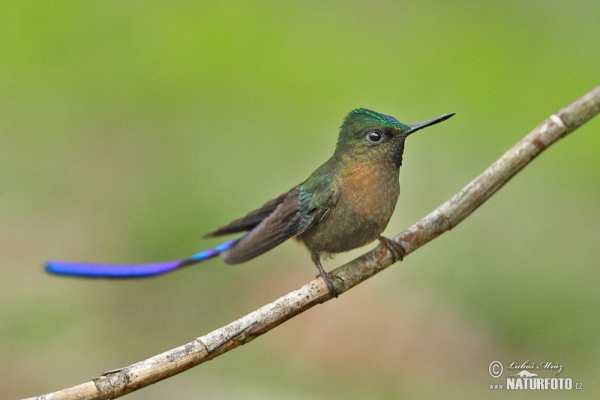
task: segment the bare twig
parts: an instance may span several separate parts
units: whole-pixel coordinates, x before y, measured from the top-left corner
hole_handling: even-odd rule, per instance
[[[318,304],[330,299],[329,290],[322,279],[318,278],[296,290],[230,324],[196,339],[189,343],[127,367],[105,373],[97,379],[63,390],[34,398],[41,400],[110,399],[122,396],[189,369],[248,342],[272,329],[285,321]],[[600,85],[544,121],[474,180],[449,200],[431,213],[394,238],[402,244],[408,254],[455,226],[470,214],[526,165],[549,146],[579,127],[600,112]],[[343,282],[335,281],[341,294],[392,264],[392,257],[385,246],[381,246],[332,271],[336,275],[344,278]]]

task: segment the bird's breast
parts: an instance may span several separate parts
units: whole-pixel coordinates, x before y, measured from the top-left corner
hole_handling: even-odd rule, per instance
[[[386,224],[390,219],[398,199],[400,190],[399,185],[399,171],[394,168],[383,168],[366,163],[361,164],[341,175],[339,184],[340,195],[339,202],[348,213],[367,220],[377,220],[384,219]]]
[[[316,226],[299,237],[312,252],[337,253],[348,251],[365,245],[373,241],[383,232],[392,216],[400,191],[398,177],[398,169],[392,167],[386,168],[366,163],[356,165],[343,171],[335,178],[334,183],[338,196],[336,204]]]

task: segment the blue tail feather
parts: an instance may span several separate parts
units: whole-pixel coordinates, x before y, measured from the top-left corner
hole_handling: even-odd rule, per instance
[[[98,278],[135,278],[153,276],[163,274],[184,266],[196,263],[216,256],[221,252],[230,248],[239,240],[236,239],[207,250],[202,251],[184,260],[176,260],[159,263],[143,264],[120,265],[110,264],[95,264],[64,261],[51,261],[46,266],[46,271],[53,274]]]

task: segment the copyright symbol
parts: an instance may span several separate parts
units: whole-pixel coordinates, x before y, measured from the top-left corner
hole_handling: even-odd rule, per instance
[[[503,371],[503,366],[501,362],[495,360],[490,363],[489,368],[489,373],[492,378],[498,378],[502,375]]]

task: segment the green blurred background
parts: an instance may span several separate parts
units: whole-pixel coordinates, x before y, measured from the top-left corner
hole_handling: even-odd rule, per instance
[[[314,278],[316,271],[306,251],[292,242],[241,266],[228,266],[217,259],[160,278],[136,281],[96,281],[59,278],[45,274],[41,267],[49,259],[107,262],[148,262],[180,258],[219,242],[201,239],[203,234],[258,206],[301,181],[332,154],[342,117],[352,108],[367,107],[411,123],[456,111],[455,118],[410,138],[405,154],[401,198],[386,235],[395,235],[448,199],[546,117],[600,84],[600,9],[597,1],[520,1],[477,2],[391,1],[361,2],[155,2],[119,1],[87,2],[3,2],[0,19],[0,391],[2,399],[31,396],[62,389],[186,343],[255,309]],[[197,368],[128,396],[132,399],[197,398],[314,399],[539,397],[598,398],[600,359],[600,245],[600,118],[595,119],[546,152],[458,227],[338,299],[312,309],[248,345]],[[492,360],[561,363],[565,370],[559,375],[584,384],[583,391],[511,393],[492,392],[488,366]],[[326,263],[328,270],[364,252],[363,248]]]

